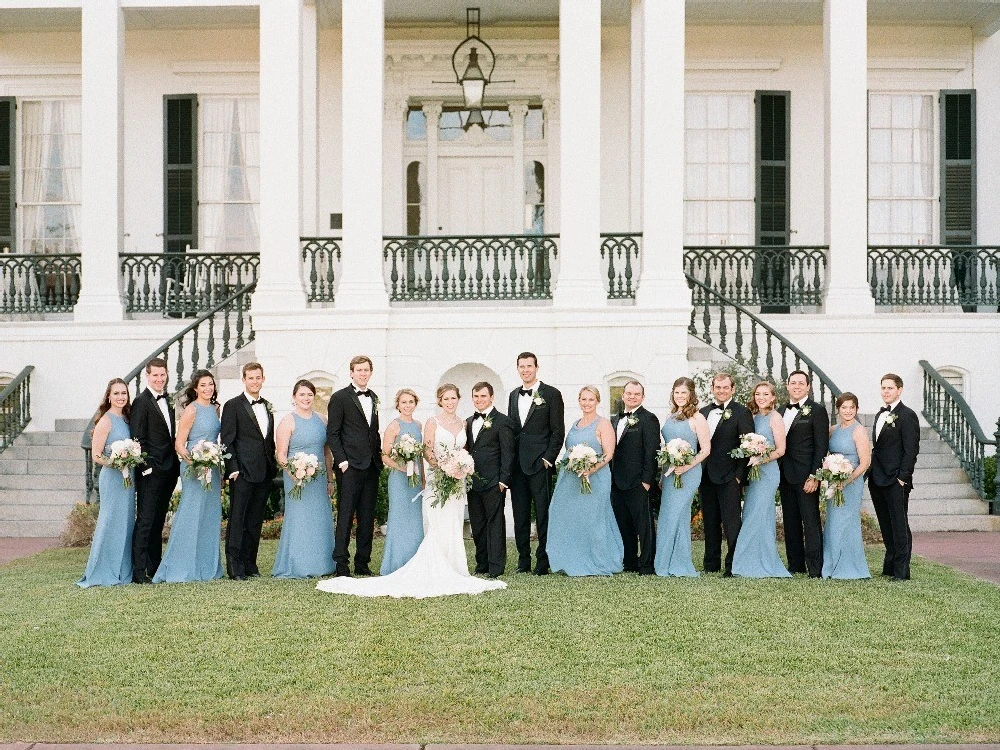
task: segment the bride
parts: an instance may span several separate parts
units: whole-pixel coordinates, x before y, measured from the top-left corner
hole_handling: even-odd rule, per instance
[[[322,591],[369,597],[380,596],[422,598],[460,594],[477,594],[489,590],[507,588],[503,581],[479,579],[470,575],[463,536],[466,501],[465,490],[436,506],[434,479],[431,475],[422,496],[424,537],[416,553],[404,566],[387,576],[363,579],[340,577],[321,581],[316,588]],[[461,396],[456,385],[446,384],[437,389],[437,401],[441,411],[438,417],[428,419],[423,433],[426,447],[425,457],[433,469],[448,452],[464,448],[466,444],[465,422],[455,414]]]

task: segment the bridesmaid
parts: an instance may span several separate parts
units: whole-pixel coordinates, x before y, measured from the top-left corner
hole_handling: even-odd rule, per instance
[[[333,573],[334,528],[330,496],[333,486],[332,456],[326,445],[326,420],[312,409],[316,388],[309,380],[298,380],[293,389],[294,410],[279,422],[275,437],[277,461],[281,467],[297,452],[311,454],[324,460],[327,482],[317,479],[302,487],[301,498],[292,498],[291,493],[293,478],[284,470],[285,508],[277,554],[271,576],[278,578],[294,578],[317,577]]]
[[[92,453],[94,462],[102,466],[99,478],[100,505],[98,519],[85,574],[77,583],[80,587],[107,586],[132,583],[132,536],[135,519],[135,499],[134,478],[129,487],[125,489],[122,472],[105,464],[114,441],[131,439],[128,421],[131,408],[128,386],[123,379],[115,378],[109,382],[96,418],[92,439]]]
[[[216,380],[208,370],[201,369],[194,373],[184,395],[185,407],[177,426],[175,449],[184,466],[182,470],[182,489],[180,502],[171,524],[171,531],[165,554],[153,578],[153,583],[202,581],[221,578],[223,574],[220,551],[221,521],[222,522],[220,469],[213,469],[211,486],[205,490],[200,479],[187,473],[191,450],[201,439],[217,443],[221,427]]]
[[[611,477],[609,467],[616,444],[615,432],[609,420],[598,416],[596,410],[601,396],[594,386],[586,386],[580,390],[578,400],[582,416],[568,432],[565,443],[566,452],[582,442],[604,456],[588,474],[593,493],[582,494],[580,477],[564,469],[560,471],[550,505],[547,550],[552,571],[564,571],[568,576],[609,575],[623,571],[624,545],[611,505]]]
[[[860,518],[863,487],[863,477],[871,462],[871,446],[867,432],[856,420],[859,408],[858,399],[853,393],[844,392],[836,400],[839,424],[831,429],[829,452],[843,454],[855,468],[843,489],[844,504],[836,507],[831,500],[826,501],[827,516],[823,542],[824,554],[822,574],[824,578],[845,579],[871,578],[863,546]]]
[[[707,419],[699,412],[694,380],[683,376],[673,382],[671,394],[671,411],[665,420],[661,432],[664,442],[677,438],[685,439],[697,452],[691,465],[674,468],[671,475],[664,474],[660,479],[662,487],[661,504],[656,537],[657,542],[654,566],[657,575],[664,576],[693,577],[698,575],[692,562],[691,541],[691,509],[693,498],[701,483],[702,469],[701,464],[710,454],[711,440]],[[672,474],[683,476],[683,488],[675,489]]]
[[[733,575],[750,578],[785,578],[791,575],[779,557],[776,544],[776,526],[775,497],[780,479],[780,471],[776,460],[784,454],[786,447],[784,422],[776,411],[777,395],[774,385],[763,380],[755,385],[748,407],[753,415],[755,432],[765,437],[775,446],[774,450],[760,461],[760,478],[748,484],[744,499],[743,522],[736,544],[732,570]]]
[[[409,435],[418,443],[422,441],[421,425],[411,417],[420,399],[414,391],[404,388],[396,393],[395,405],[400,416],[387,426],[382,443],[383,463],[392,470],[388,478],[388,509],[387,532],[380,570],[382,576],[388,575],[401,567],[413,557],[423,539],[422,504],[413,500],[421,491],[422,481],[415,487],[410,487],[405,465],[399,465],[390,458],[391,449],[403,435]],[[423,461],[417,458],[415,469],[421,479],[423,475]]]

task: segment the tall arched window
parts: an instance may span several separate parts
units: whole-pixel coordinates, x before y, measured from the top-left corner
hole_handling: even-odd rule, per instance
[[[524,204],[524,230],[526,234],[536,234],[540,235],[544,233],[544,218],[545,188],[544,167],[541,162],[531,161],[526,164],[524,182],[525,187]]]
[[[413,236],[426,234],[426,178],[424,166],[420,161],[413,161],[407,166],[406,181],[406,234]]]

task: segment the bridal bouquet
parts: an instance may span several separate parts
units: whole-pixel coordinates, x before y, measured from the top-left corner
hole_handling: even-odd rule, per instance
[[[148,455],[142,451],[139,441],[132,439],[125,439],[112,442],[110,448],[110,455],[106,464],[111,468],[121,471],[123,475],[123,485],[126,489],[132,486],[131,470],[137,466],[144,463]]]
[[[189,450],[190,462],[187,469],[187,475],[198,478],[204,490],[211,489],[212,481],[212,469],[224,470],[225,460],[231,457],[226,451],[226,446],[220,443],[207,440],[200,440]]]
[[[389,455],[390,459],[399,464],[405,464],[405,470],[410,488],[420,486],[420,473],[418,461],[422,459],[425,445],[410,435],[404,434],[392,448]]]
[[[289,495],[294,499],[301,499],[302,490],[305,485],[310,483],[325,472],[321,466],[319,460],[315,455],[297,451],[282,467],[289,474],[293,481]]]
[[[691,465],[696,454],[690,443],[682,438],[673,438],[662,448],[656,454],[657,462],[661,470],[668,467],[666,474],[672,473],[675,467]],[[682,475],[674,473],[674,488],[680,490],[683,486]]]
[[[581,494],[590,494],[593,490],[588,476],[584,476],[584,472],[591,470],[603,459],[603,455],[599,455],[593,448],[582,443],[572,447],[565,458],[556,463],[560,469],[566,469],[580,477]]]
[[[740,446],[730,451],[729,455],[734,458],[749,458],[749,467],[748,482],[757,481],[760,477],[760,465],[763,459],[774,450],[774,445],[770,443],[766,437],[757,433],[748,433],[741,436]]]
[[[431,507],[443,506],[448,500],[460,497],[463,491],[467,491],[471,485],[475,467],[473,457],[464,449],[458,449],[453,451],[446,451],[440,459],[433,473],[434,497]]]
[[[821,497],[826,501],[832,500],[835,506],[842,506],[844,502],[843,487],[854,471],[854,467],[848,459],[842,454],[830,454],[824,458],[821,467],[812,477],[821,483]]]

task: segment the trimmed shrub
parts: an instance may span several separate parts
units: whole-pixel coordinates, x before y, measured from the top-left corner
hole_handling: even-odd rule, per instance
[[[60,545],[64,547],[85,547],[90,545],[95,531],[99,510],[99,503],[93,503],[89,505],[82,503],[77,503],[70,512],[67,518],[66,525],[60,537]]]

